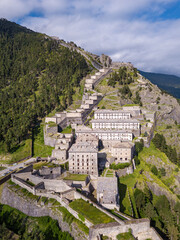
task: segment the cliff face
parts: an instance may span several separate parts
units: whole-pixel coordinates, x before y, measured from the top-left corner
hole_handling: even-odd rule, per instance
[[[80,240],[89,239],[89,238],[84,232],[80,230],[74,221],[70,226],[67,222],[63,222],[63,217],[61,213],[53,211],[53,209],[47,205],[42,206],[38,206],[37,202],[33,201],[30,198],[29,201],[26,197],[26,199],[21,196],[20,196],[15,192],[8,188],[7,182],[3,189],[1,196],[0,203],[8,205],[19,210],[27,215],[34,217],[49,216],[54,219],[57,220],[62,231],[66,231],[70,233],[74,238],[76,240]]]

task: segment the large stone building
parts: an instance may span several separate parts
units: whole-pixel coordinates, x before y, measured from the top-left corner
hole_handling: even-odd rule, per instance
[[[140,122],[138,120],[134,119],[94,119],[90,122],[92,122],[92,128],[95,129],[116,129],[133,130],[140,130]]]
[[[91,135],[93,135],[97,137],[104,142],[105,141],[118,141],[116,140],[125,141],[132,141],[133,139],[133,135],[131,131],[125,130],[127,131],[121,130],[113,130],[95,129],[93,130],[89,128],[90,129],[83,129],[85,128],[80,129],[80,128],[76,130],[76,137],[78,137],[82,135],[87,135],[85,134],[91,133]]]
[[[94,119],[130,119],[131,117],[131,116],[130,112],[126,112],[121,110],[108,110],[100,109],[96,111],[95,111],[94,115]]]
[[[59,160],[66,160],[68,156],[68,151],[71,146],[73,142],[73,134],[63,134],[59,133],[55,135],[53,139],[53,137],[46,137],[46,142],[49,139],[48,143],[50,143],[46,145],[50,145],[51,142],[53,144],[51,145],[52,147],[54,142],[54,145],[55,149],[52,150],[52,157],[54,157]],[[52,141],[55,140],[55,142]]]
[[[81,134],[79,135],[76,140],[76,143],[88,143],[96,148],[97,148],[99,144],[99,140],[98,137],[90,133],[86,132],[87,133]]]
[[[105,207],[105,208],[112,209],[116,208],[115,209],[119,210],[119,202],[118,185],[117,178],[115,177],[98,177],[97,186],[97,199],[101,205]]]
[[[115,158],[115,162],[116,164],[119,163],[126,163],[131,161],[133,157],[134,149],[134,144],[129,142],[120,142],[116,144],[111,148],[111,153],[114,158]]]
[[[77,142],[70,148],[69,153],[69,170],[71,173],[78,174],[87,174],[91,175],[98,176],[98,147],[88,142]]]

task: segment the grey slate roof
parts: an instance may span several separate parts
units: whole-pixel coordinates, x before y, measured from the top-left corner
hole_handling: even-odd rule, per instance
[[[103,193],[103,198],[101,203],[108,204],[116,204],[116,197],[118,193],[118,189],[117,178],[115,177],[99,177],[97,183],[97,194]]]

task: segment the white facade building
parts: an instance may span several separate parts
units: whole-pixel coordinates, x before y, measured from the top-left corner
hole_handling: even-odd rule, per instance
[[[92,129],[114,129],[135,130],[139,130],[140,128],[140,122],[138,120],[134,119],[94,119],[90,122],[92,122]]]
[[[133,139],[133,133],[131,131],[115,130],[105,130],[101,129],[87,130],[84,129],[80,130],[76,130],[76,136],[78,137],[85,134],[91,133],[91,135],[97,136],[100,140],[104,141],[111,140],[109,141],[114,140],[112,141],[116,140],[127,141],[132,141]]]
[[[117,111],[119,110],[101,110],[103,109],[95,111],[94,115],[94,119],[130,119],[131,117],[131,116],[130,112],[126,112],[121,110]]]

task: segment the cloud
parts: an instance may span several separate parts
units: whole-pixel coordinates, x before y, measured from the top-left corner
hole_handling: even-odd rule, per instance
[[[13,0],[1,0],[0,5],[0,16],[6,17],[10,19],[18,18],[22,18],[20,23],[36,31],[42,32],[52,36],[56,36],[67,41],[74,41],[80,46],[91,52],[98,54],[104,53],[110,55],[114,61],[131,61],[137,67],[146,71],[151,71],[172,73],[180,75],[180,70],[178,65],[180,53],[180,28],[179,30],[180,19],[162,20],[160,15],[167,9],[170,4],[178,2],[177,0],[125,0],[72,0],[25,0],[16,0],[17,5],[12,9]],[[31,16],[33,11],[41,12],[41,17],[35,17]],[[2,10],[2,5],[5,8]]]
[[[39,3],[35,0],[1,0],[0,3],[0,17],[10,19],[17,19],[24,16],[25,15],[30,13],[33,9],[37,8]]]

